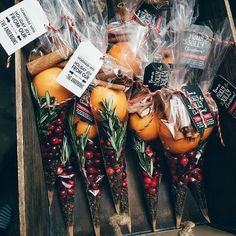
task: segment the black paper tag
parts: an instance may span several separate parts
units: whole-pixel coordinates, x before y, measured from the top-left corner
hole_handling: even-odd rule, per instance
[[[93,124],[95,123],[94,118],[92,114],[92,113],[89,100],[90,98],[90,93],[92,89],[92,86],[89,86],[85,91],[81,97],[77,97],[74,109],[74,115],[78,115],[80,118],[80,119],[85,121],[89,123],[89,124]]]
[[[204,119],[207,126],[207,128],[212,127],[216,125],[215,120],[213,116],[201,90],[198,86],[194,85],[187,85],[182,88],[186,95],[187,96],[182,95],[182,99],[188,111],[192,121],[195,127],[198,131],[199,133],[203,133],[205,126],[202,119],[200,115],[200,110]],[[189,100],[190,98],[190,100],[193,105],[190,104]]]
[[[168,9],[169,5],[169,1],[168,0],[166,1],[160,1],[160,3],[158,4],[148,4],[145,2],[144,1],[138,9],[137,8],[136,14],[143,23],[149,25],[155,26],[159,15],[159,12],[163,11]]]
[[[150,91],[153,92],[164,87],[167,87],[170,73],[170,69],[167,65],[160,63],[151,63],[145,68],[144,77],[144,85],[146,85],[148,86]]]
[[[187,29],[187,31],[184,31],[182,35],[181,34],[180,47],[180,64],[186,64],[193,68],[202,69],[204,69],[210,52],[211,46],[211,41],[206,37],[210,37],[214,36],[212,31],[209,27],[205,26],[196,25],[192,25],[191,28]],[[201,36],[204,35],[206,36]]]
[[[223,77],[219,75],[215,79],[215,81],[212,87],[212,95],[213,97],[219,105],[220,104],[235,120],[236,118],[236,87],[234,86]]]

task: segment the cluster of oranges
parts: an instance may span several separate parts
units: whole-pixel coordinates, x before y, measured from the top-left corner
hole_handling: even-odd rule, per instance
[[[171,152],[176,153],[182,153],[189,152],[197,146],[201,138],[200,134],[193,140],[182,139],[178,140],[174,140],[171,133],[164,123],[161,122],[157,114],[153,113],[143,117],[137,116],[139,115],[135,113],[130,115],[129,122],[129,126],[139,137],[145,141],[155,140],[159,135],[165,148]],[[122,123],[127,117],[128,113],[128,103],[125,92],[120,90],[116,90],[101,86],[96,86],[93,90],[91,94],[90,100],[96,120],[99,114],[96,111],[102,110],[101,101],[110,101],[112,98],[112,109],[116,108],[116,115]],[[50,95],[56,98],[57,103],[72,97],[71,93],[55,81],[56,79],[61,72],[61,69],[57,67],[53,67],[40,73],[34,77],[32,83],[37,90],[38,96],[45,96],[46,91],[48,91]],[[118,64],[127,68],[131,68],[135,75],[138,75],[140,71],[140,60],[132,50],[130,46],[127,42],[121,42],[116,44],[110,49],[109,54],[117,60]],[[79,136],[83,134],[89,126],[89,138],[94,138],[97,134],[97,130],[94,124],[91,126],[84,121],[78,119],[73,122],[76,124],[76,134]],[[212,133],[212,127],[205,130],[202,138],[205,139]]]

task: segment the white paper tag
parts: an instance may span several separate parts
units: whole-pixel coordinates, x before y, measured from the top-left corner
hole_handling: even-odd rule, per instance
[[[19,49],[23,47],[47,31],[45,25],[49,24],[48,20],[42,8],[37,0],[33,0],[27,1],[25,0],[6,10],[0,13],[0,42],[7,53],[10,55],[14,53]]]
[[[77,96],[81,97],[100,69],[102,67],[103,63],[102,57],[103,55],[93,44],[88,41],[85,41],[80,43],[80,44],[61,73],[57,79],[57,82]]]

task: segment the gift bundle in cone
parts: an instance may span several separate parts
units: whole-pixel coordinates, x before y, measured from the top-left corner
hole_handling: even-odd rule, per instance
[[[227,37],[220,40],[218,36],[219,32],[214,35],[210,28],[206,26],[193,25],[189,19],[194,19],[194,2],[184,4],[177,1],[172,13],[174,16],[174,20],[170,22],[170,43],[172,40],[174,60],[173,70],[168,82],[168,87],[164,88],[159,91],[159,100],[161,107],[162,116],[160,126],[160,138],[164,147],[170,171],[176,218],[176,226],[180,227],[188,186],[197,202],[204,217],[209,221],[207,206],[204,188],[202,168],[203,158],[202,154],[208,138],[217,122],[217,108],[214,101],[203,87],[202,84],[206,84],[206,79],[210,84],[214,77],[212,73],[215,69],[210,63],[216,59],[217,54],[212,52],[219,52],[219,47],[216,47],[215,42],[221,42],[220,45],[225,45],[223,41],[229,36],[225,29],[219,34]],[[202,89],[199,88],[199,83]]]
[[[104,175],[103,161],[99,142],[97,129],[91,110],[89,103],[90,92],[88,88],[81,98],[78,98],[75,102],[74,107],[71,112],[69,116],[69,123],[71,134],[74,150],[76,154],[78,162],[79,169],[85,183],[86,193],[89,205],[95,233],[96,235],[100,235],[100,222],[99,218],[100,210],[100,202],[102,194],[101,185]]]

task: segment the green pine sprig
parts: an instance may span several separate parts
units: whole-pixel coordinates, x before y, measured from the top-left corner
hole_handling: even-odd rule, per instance
[[[112,104],[113,102],[111,98],[108,103],[105,99],[101,103],[103,109],[104,110],[100,112],[101,118],[101,124],[103,128],[104,131],[108,137],[109,142],[111,143],[112,147],[115,151],[116,159],[118,161],[121,155],[123,144],[125,139],[126,131],[126,123],[122,124],[116,115],[116,108],[112,110]]]
[[[151,159],[145,152],[145,142],[135,134],[134,135],[134,143],[133,148],[136,152],[138,156],[139,160],[139,163],[143,170],[147,172],[150,177],[152,177],[153,173],[153,163]]]

